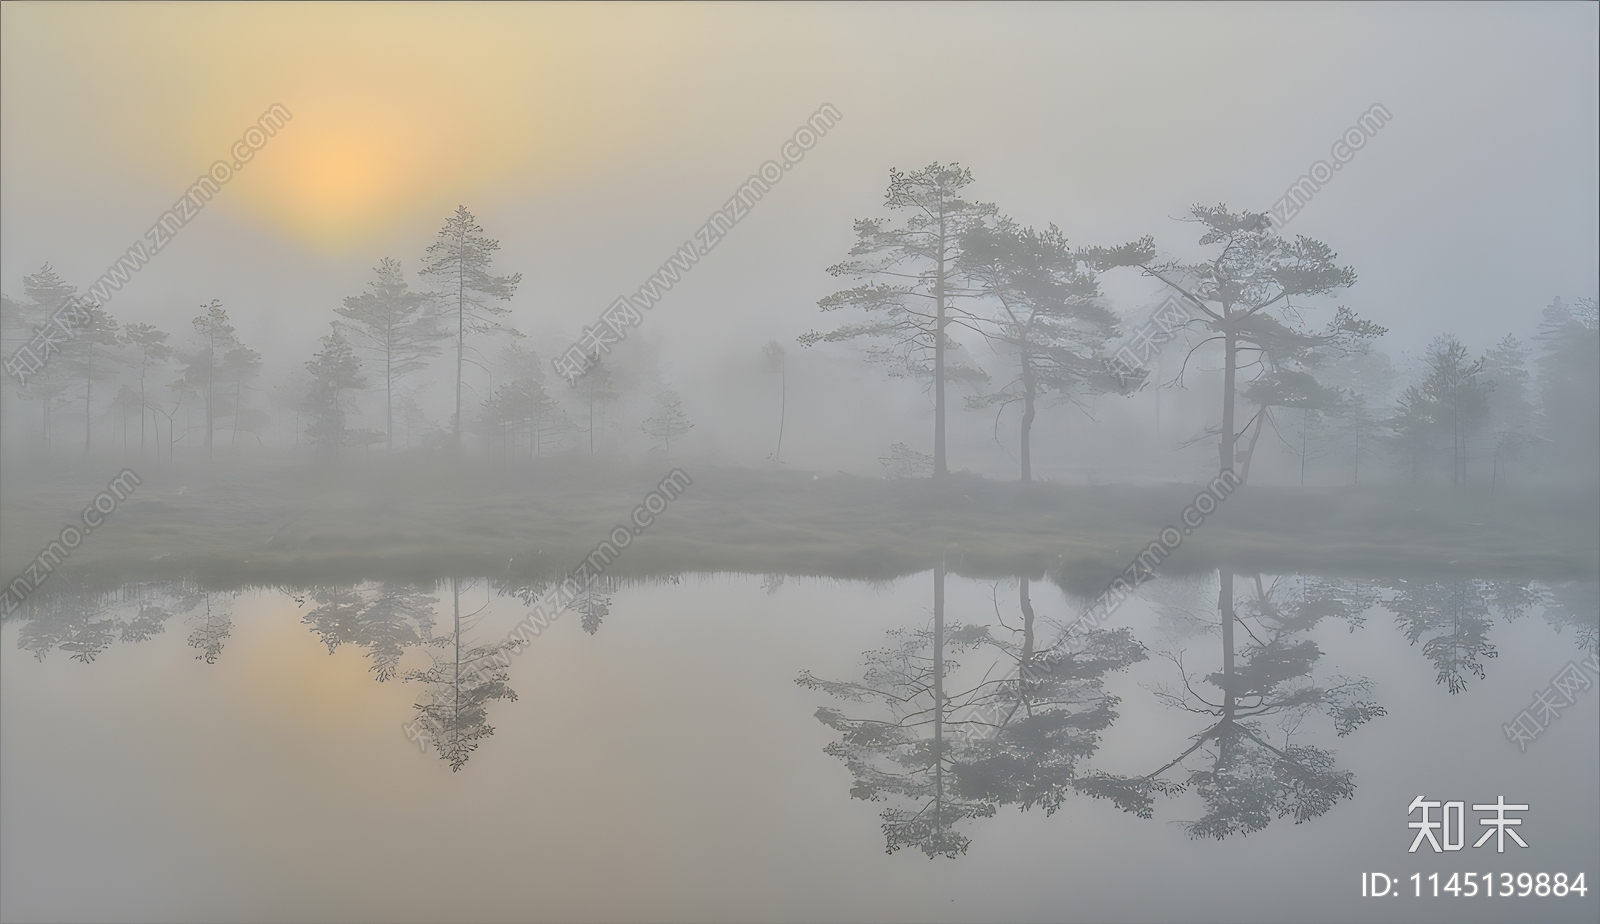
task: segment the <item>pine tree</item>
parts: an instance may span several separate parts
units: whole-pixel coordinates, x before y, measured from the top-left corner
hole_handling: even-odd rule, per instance
[[[472,214],[462,205],[437,233],[435,242],[427,249],[422,275],[437,282],[452,318],[456,343],[455,414],[452,424],[452,437],[456,452],[460,452],[463,379],[466,357],[466,336],[469,331],[478,334],[505,329],[495,319],[509,313],[509,309],[494,303],[509,300],[522,280],[521,273],[505,276],[492,275],[490,268],[494,254],[499,248],[498,241],[484,237]]]
[[[660,441],[665,456],[670,459],[670,443],[674,437],[680,437],[694,427],[680,407],[681,402],[676,391],[667,390],[658,394],[655,401],[659,410],[657,414],[641,423],[640,428],[650,436]]]
[[[126,326],[123,333],[123,340],[137,351],[139,374],[139,399],[141,407],[140,428],[140,450],[144,452],[146,439],[145,422],[149,406],[147,386],[147,378],[151,371],[172,355],[172,349],[167,342],[170,335],[150,324],[137,323]]]
[[[1466,481],[1470,437],[1486,423],[1488,414],[1488,397],[1495,385],[1483,374],[1485,367],[1484,359],[1472,359],[1466,347],[1454,335],[1445,334],[1437,337],[1430,343],[1424,355],[1426,374],[1421,384],[1421,392],[1434,409],[1434,416],[1442,433],[1451,439],[1452,484],[1463,485]]]
[[[1515,336],[1509,334],[1483,356],[1485,378],[1493,386],[1488,396],[1488,426],[1494,438],[1494,451],[1491,474],[1491,494],[1497,485],[1506,479],[1506,469],[1534,440],[1535,421],[1533,408],[1528,399],[1529,374],[1527,363],[1530,352]]]
[[[410,290],[399,261],[385,257],[374,270],[376,280],[368,285],[373,291],[346,298],[336,313],[350,323],[343,325],[353,346],[375,358],[382,369],[385,406],[385,429],[386,451],[393,451],[394,413],[394,386],[399,379],[426,366],[426,359],[439,353],[438,342],[443,334],[431,309],[437,302],[435,296]]]
[[[1545,310],[1537,339],[1541,348],[1538,364],[1542,434],[1549,442],[1555,471],[1563,477],[1591,482],[1600,466],[1600,315],[1594,298],[1580,298],[1572,306],[1557,298]]]
[[[311,381],[306,408],[312,420],[306,431],[326,459],[335,459],[339,447],[347,436],[346,417],[340,395],[347,390],[364,388],[367,383],[360,373],[360,361],[337,327],[333,333],[320,339],[324,348],[305,364],[311,375]]]
[[[50,319],[76,297],[77,289],[60,278],[51,265],[46,262],[38,273],[23,278],[24,295],[28,301],[21,306],[20,316],[35,327],[42,327],[51,323]],[[30,375],[25,389],[26,397],[41,401],[42,423],[42,435],[46,454],[50,449],[53,433],[51,411],[57,399],[68,390],[70,382],[67,372],[60,366],[47,360],[43,368]]]
[[[1355,284],[1354,269],[1336,264],[1337,254],[1323,242],[1302,236],[1291,242],[1275,233],[1267,213],[1231,212],[1223,204],[1212,207],[1195,205],[1188,219],[1202,227],[1201,246],[1222,245],[1214,258],[1191,263],[1157,262],[1153,238],[1147,237],[1122,247],[1092,251],[1098,268],[1137,267],[1175,293],[1195,319],[1211,333],[1193,348],[1212,342],[1222,342],[1223,370],[1219,456],[1221,473],[1233,473],[1238,460],[1236,414],[1240,370],[1255,368],[1259,374],[1288,369],[1308,371],[1329,352],[1360,352],[1385,330],[1340,307],[1325,331],[1313,332],[1302,321],[1303,297],[1324,295]]]
[[[1016,363],[1016,376],[1000,390],[967,399],[969,408],[1002,407],[1021,402],[1020,451],[1020,481],[1031,482],[1031,433],[1039,397],[1053,393],[1060,400],[1124,389],[1108,370],[1107,344],[1119,334],[1116,315],[1100,303],[1098,281],[1081,255],[1072,250],[1056,225],[1043,232],[1021,227],[1008,218],[1001,218],[995,227],[979,226],[965,236],[958,264],[995,308],[978,326],[986,338]]]
[[[219,404],[230,396],[236,423],[244,382],[259,371],[261,356],[241,343],[229,318],[220,301],[214,300],[204,306],[205,312],[191,321],[199,340],[194,348],[178,355],[183,365],[182,382],[199,393],[204,403],[206,416],[206,451],[209,460],[213,452],[215,425]],[[227,387],[233,385],[232,395],[228,394]]]
[[[981,370],[950,353],[961,349],[946,330],[951,323],[973,323],[970,315],[955,308],[958,265],[963,237],[995,216],[994,205],[961,199],[961,191],[974,181],[969,168],[935,163],[910,174],[891,169],[884,206],[907,215],[903,224],[896,227],[878,218],[855,221],[856,242],[847,260],[828,268],[829,274],[863,280],[861,285],[829,295],[817,303],[824,312],[853,307],[869,316],[867,321],[845,324],[827,333],[810,332],[799,338],[802,345],[865,339],[878,344],[868,350],[868,360],[888,364],[891,376],[929,380],[934,393],[934,478],[942,481],[948,473],[946,453],[946,382],[951,379],[977,383],[985,378]]]

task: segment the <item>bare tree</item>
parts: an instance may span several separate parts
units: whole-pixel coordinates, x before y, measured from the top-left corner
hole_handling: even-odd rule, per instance
[[[780,378],[780,416],[776,450],[772,457],[774,461],[781,462],[781,450],[786,410],[786,352],[777,340],[769,340],[763,347],[763,371],[769,374],[777,374]]]

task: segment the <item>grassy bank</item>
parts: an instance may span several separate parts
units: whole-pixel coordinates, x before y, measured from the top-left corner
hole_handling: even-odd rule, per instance
[[[68,559],[50,581],[108,586],[127,581],[189,578],[213,587],[441,578],[451,574],[499,577],[555,574],[575,566],[655,488],[668,468],[599,468],[567,460],[520,471],[412,463],[345,470],[289,466],[181,472],[143,470],[143,482]],[[943,558],[956,573],[985,576],[1064,570],[1072,584],[1102,581],[1178,521],[1199,486],[1109,486],[1025,485],[956,475],[943,490],[926,481],[688,466],[692,483],[622,555],[609,571],[629,577],[712,570],[883,579],[927,569]],[[1490,498],[1442,489],[1363,488],[1313,489],[1249,486],[1224,501],[1162,567],[1170,571],[1202,571],[1225,561],[1246,569],[1368,575],[1445,575],[1558,579],[1594,576],[1600,556],[1600,514],[1594,493],[1532,488]],[[114,470],[88,467],[6,479],[0,492],[0,564],[9,582],[99,493]]]

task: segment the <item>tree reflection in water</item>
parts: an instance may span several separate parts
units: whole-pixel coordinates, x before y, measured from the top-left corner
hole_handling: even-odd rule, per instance
[[[1081,650],[1041,656],[1035,650],[1036,626],[1026,578],[1018,583],[1023,624],[1011,632],[1021,638],[997,637],[988,626],[945,621],[945,568],[941,564],[933,573],[933,621],[928,628],[890,630],[887,646],[864,653],[865,670],[860,681],[827,681],[803,671],[796,683],[853,704],[856,715],[825,706],[816,717],[841,735],[824,751],[844,761],[853,779],[852,798],[892,803],[880,813],[888,853],[913,845],[928,857],[964,855],[971,839],[955,829],[965,819],[991,816],[1004,804],[1026,809],[1039,805],[1052,815],[1075,787],[1078,762],[1094,754],[1101,732],[1115,720],[1117,699],[1104,691],[1101,678],[1146,656],[1127,629],[1092,633]],[[990,655],[992,663],[979,675],[948,686],[963,669],[958,658],[973,653]],[[1013,676],[1013,668],[1030,668]]]

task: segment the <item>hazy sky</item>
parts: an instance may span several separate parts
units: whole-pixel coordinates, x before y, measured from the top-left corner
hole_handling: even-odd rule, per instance
[[[1397,355],[1448,329],[1479,350],[1509,331],[1530,332],[1552,296],[1593,295],[1597,288],[1597,9],[1594,4],[888,5],[677,6],[4,4],[2,211],[0,215],[0,281],[8,295],[47,259],[72,282],[87,287],[274,103],[294,117],[111,303],[113,315],[183,330],[200,303],[221,298],[249,344],[269,355],[309,356],[339,300],[361,291],[379,257],[399,256],[411,270],[447,214],[463,202],[503,245],[499,269],[524,273],[514,321],[533,334],[572,336],[621,293],[633,291],[825,102],[845,117],[655,310],[638,335],[662,340],[663,365],[681,380],[711,377],[770,337],[785,341],[825,322],[814,302],[838,286],[823,270],[849,249],[852,219],[877,213],[889,168],[956,160],[975,171],[973,194],[1030,224],[1058,223],[1074,242],[1116,242],[1150,232],[1166,254],[1194,253],[1192,229],[1171,220],[1196,202],[1266,210],[1374,103],[1394,116],[1295,218],[1288,230],[1325,239],[1361,276],[1341,300],[1392,329],[1383,347]],[[1128,311],[1151,293],[1139,283],[1117,307]]]

